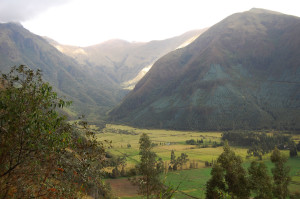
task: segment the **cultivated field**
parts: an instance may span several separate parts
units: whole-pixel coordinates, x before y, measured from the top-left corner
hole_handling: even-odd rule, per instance
[[[142,133],[147,133],[151,140],[156,145],[153,150],[157,153],[157,155],[163,159],[163,161],[169,161],[170,159],[171,150],[174,150],[177,157],[182,153],[186,153],[191,163],[192,161],[198,162],[198,167],[200,168],[204,167],[204,162],[214,160],[221,154],[223,150],[222,146],[213,148],[200,148],[195,145],[188,145],[184,142],[191,139],[198,140],[203,140],[203,145],[207,145],[210,146],[214,142],[220,143],[222,134],[221,132],[207,132],[185,131],[159,130],[139,129],[126,126],[116,125],[106,125],[108,126],[104,129],[104,133],[97,134],[99,140],[105,140],[112,141],[112,148],[108,150],[113,154],[118,155],[126,155],[128,167],[134,165],[139,159],[138,152],[139,154],[139,138]],[[242,156],[242,157],[246,157],[247,149],[239,148],[235,148],[236,153]],[[186,166],[189,166],[189,162],[188,162]]]
[[[222,134],[221,132],[207,132],[185,131],[162,130],[140,129],[118,125],[107,125],[102,133],[97,134],[99,140],[105,140],[112,141],[111,146],[112,146],[108,151],[115,155],[125,155],[127,160],[126,171],[133,167],[139,160],[139,138],[142,133],[147,133],[151,140],[156,145],[153,149],[159,157],[161,157],[167,168],[170,158],[171,150],[174,150],[177,158],[182,153],[187,153],[189,161],[177,171],[167,172],[164,177],[166,180],[166,185],[171,185],[176,186],[180,184],[179,189],[180,192],[176,195],[176,198],[189,198],[186,194],[200,198],[204,198],[205,192],[205,183],[210,177],[210,172],[211,168],[205,168],[205,161],[211,162],[212,160],[216,160],[219,155],[223,152],[222,146],[212,147],[213,143],[220,143]],[[108,182],[112,184],[112,189],[116,191],[118,196],[122,198],[142,198],[135,194],[137,190],[131,190],[135,188],[129,188],[126,179],[115,179]],[[292,182],[289,189],[293,192],[300,190],[300,158],[289,159],[288,163],[291,167]],[[236,153],[243,158],[245,167],[248,167],[251,161],[256,158],[246,158],[247,152],[247,148],[240,148],[232,147]],[[185,141],[190,139],[199,140],[203,140],[203,145],[208,146],[205,148],[199,147],[195,145],[187,145]],[[263,157],[263,161],[265,161],[268,167],[271,169],[273,165],[269,160],[269,154]],[[118,190],[122,187],[122,183],[127,189]],[[195,168],[190,170],[191,163]],[[287,155],[288,155],[288,151],[282,151]]]

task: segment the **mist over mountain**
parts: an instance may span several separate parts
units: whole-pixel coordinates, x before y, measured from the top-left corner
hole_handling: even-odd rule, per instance
[[[234,14],[230,16],[213,26],[201,35],[192,43],[186,47],[172,52],[158,60],[144,77],[126,97],[120,105],[110,112],[111,121],[142,127],[181,129],[215,130],[236,129],[260,129],[265,128],[288,129],[300,129],[300,18],[262,9],[251,9],[250,11]]]

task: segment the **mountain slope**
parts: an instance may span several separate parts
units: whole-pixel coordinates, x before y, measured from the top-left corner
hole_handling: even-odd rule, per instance
[[[234,129],[288,128],[295,129],[300,129],[300,59],[299,55],[300,51],[300,18],[261,9],[252,9],[247,12],[234,14],[223,20],[202,34],[192,43],[186,47],[170,53],[158,60],[141,81],[136,85],[134,89],[124,100],[121,105],[114,109],[110,114],[111,120],[137,126],[146,127],[181,129],[201,129],[205,130]]]
[[[47,39],[51,44],[63,53],[76,59],[82,66],[86,67],[95,74],[104,73],[123,88],[128,89],[132,88],[143,76],[149,69],[157,59],[181,46],[185,45],[195,39],[207,29],[203,29],[199,30],[190,31],[179,36],[164,40],[145,42],[129,42],[122,40],[115,39],[104,42],[97,45],[86,47],[78,47],[62,45],[52,40]]]
[[[89,114],[90,111],[105,112],[116,104],[120,100],[122,96],[119,96],[117,85],[110,78],[103,75],[96,79],[91,78],[92,73],[79,65],[76,61],[60,52],[41,37],[33,34],[18,24],[12,23],[8,23],[4,24],[0,24],[0,68],[1,72],[7,72],[11,66],[15,65],[24,64],[33,69],[42,69],[44,79],[54,86],[54,89],[62,95],[73,101],[74,105],[73,107],[76,113]],[[111,92],[112,89],[116,92]],[[97,85],[103,85],[100,87]]]
[[[5,24],[0,24],[0,68],[1,72],[8,72],[9,68],[14,65],[24,64],[33,69],[41,69],[45,80],[49,82],[59,94],[74,102],[72,109],[75,113],[87,115],[89,120],[96,121],[104,117],[106,112],[118,104],[128,91],[124,89],[134,86],[137,82],[147,71],[145,67],[149,68],[154,61],[164,54],[175,49],[180,45],[196,37],[206,30],[191,31],[175,38],[159,41],[154,41],[147,43],[131,43],[120,40],[111,40],[98,45],[84,48],[61,45],[49,38],[43,38],[28,31],[19,24],[13,23],[7,23]]]

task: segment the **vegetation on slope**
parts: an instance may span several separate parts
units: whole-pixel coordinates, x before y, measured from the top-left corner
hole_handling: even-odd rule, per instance
[[[11,66],[22,64],[29,66],[33,70],[42,70],[43,74],[43,79],[51,84],[56,92],[62,96],[64,96],[73,101],[73,105],[70,107],[74,113],[87,115],[92,115],[94,120],[101,118],[106,112],[120,101],[124,93],[119,89],[118,91],[117,85],[112,79],[104,74],[97,73],[95,76],[93,72],[83,67],[70,57],[60,52],[41,37],[30,32],[21,26],[13,23],[8,23],[4,24],[0,24],[0,69],[2,73],[8,72]]]
[[[102,181],[102,174],[105,161],[105,149],[103,143],[96,140],[93,133],[86,128],[86,124],[82,123],[77,125],[72,125],[66,122],[66,117],[59,115],[57,111],[70,103],[58,97],[56,93],[52,91],[52,87],[42,81],[41,74],[39,70],[35,72],[22,65],[12,69],[10,73],[6,74],[2,74],[1,80],[0,99],[0,198],[11,198],[76,198],[87,194],[91,194],[97,198],[110,198],[112,196],[108,188]]]
[[[247,12],[232,15],[212,27],[202,34],[192,43],[186,47],[170,53],[158,60],[143,79],[138,83],[133,91],[129,93],[120,105],[110,112],[111,121],[129,124],[133,126],[156,128],[179,129],[223,130],[232,129],[261,129],[265,128],[286,129],[296,130],[300,128],[299,107],[300,100],[298,89],[300,80],[299,71],[300,60],[296,53],[300,51],[299,28],[300,18],[258,9],[254,9]]]

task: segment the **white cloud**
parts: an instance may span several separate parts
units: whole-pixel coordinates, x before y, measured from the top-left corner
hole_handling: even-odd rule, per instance
[[[163,39],[177,35],[193,29],[205,28],[214,24],[231,14],[248,10],[254,7],[263,8],[300,16],[299,4],[297,0],[273,1],[275,0],[215,0],[205,1],[199,0],[73,0],[68,3],[60,6],[54,4],[49,10],[49,5],[38,10],[46,10],[38,16],[22,23],[25,27],[37,34],[49,36],[61,43],[83,46],[95,44],[109,39],[116,38],[124,39],[130,41],[147,41],[157,39]],[[47,2],[47,1],[36,0],[34,1]]]
[[[44,11],[51,7],[58,6],[63,4],[69,1],[70,0],[0,0],[0,21],[3,22],[12,22],[10,21],[17,22],[24,21],[33,18]]]

